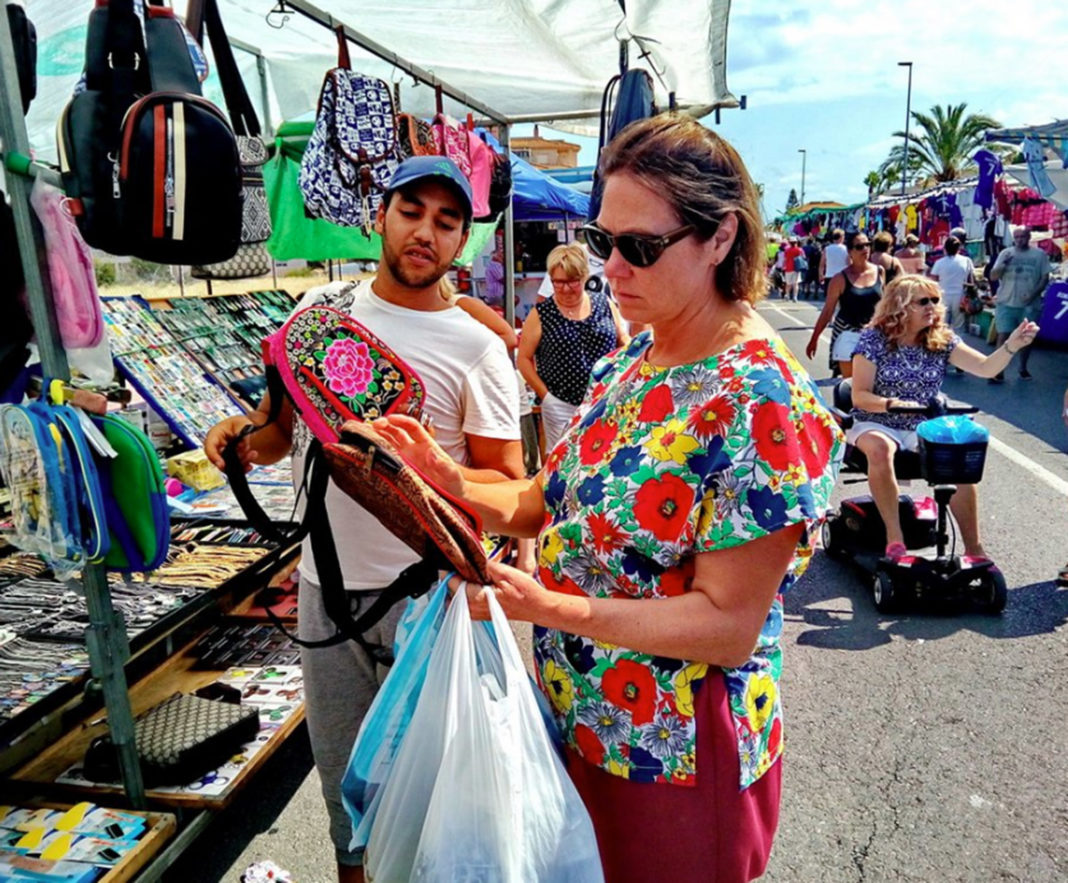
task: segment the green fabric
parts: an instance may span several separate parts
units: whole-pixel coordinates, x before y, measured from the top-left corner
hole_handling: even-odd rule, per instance
[[[156,510],[161,496],[165,502],[164,477],[157,454],[146,436],[120,418],[108,415],[96,423],[119,456],[110,462],[111,490],[129,531],[146,562],[156,559],[160,552],[161,536]],[[133,569],[120,543],[113,533],[110,550],[104,561],[106,568],[122,571]],[[169,532],[166,541],[169,545]]]
[[[288,154],[284,145],[280,145],[275,155],[264,167],[264,179],[272,221],[272,234],[266,243],[267,250],[277,260],[300,259],[311,261],[364,259],[377,260],[380,254],[381,244],[377,234],[366,237],[360,228],[342,227],[321,219],[312,219],[305,216],[303,198],[299,186],[300,162]]]
[[[264,166],[264,177],[272,223],[272,234],[266,245],[268,251],[276,260],[301,259],[312,261],[337,260],[379,260],[381,252],[381,239],[374,232],[368,240],[359,228],[343,227],[324,220],[307,218],[299,185],[300,162],[314,127],[314,121],[286,121],[281,124],[276,132],[274,157]],[[482,253],[497,227],[494,222],[473,224],[464,250],[454,263],[458,266],[470,266],[476,256]]]
[[[475,258],[482,253],[489,241],[493,236],[497,226],[496,221],[485,223],[474,223],[471,228],[470,235],[461,254],[454,263],[459,266],[470,266]]]

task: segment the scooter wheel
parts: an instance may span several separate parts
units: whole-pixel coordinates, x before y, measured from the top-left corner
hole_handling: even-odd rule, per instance
[[[829,517],[822,522],[821,529],[821,543],[825,553],[831,558],[837,560],[843,560],[845,556],[844,550],[835,542],[835,534],[832,523],[832,519]]]
[[[978,600],[986,612],[993,614],[1001,613],[1005,608],[1007,601],[1007,586],[1004,576],[1001,571],[995,568],[991,568],[986,572],[978,590]]]
[[[872,580],[872,595],[875,608],[882,613],[891,612],[897,609],[899,599],[892,575],[881,569],[874,572]]]

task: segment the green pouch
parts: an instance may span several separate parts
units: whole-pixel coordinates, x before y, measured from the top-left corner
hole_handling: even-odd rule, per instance
[[[100,457],[97,464],[111,542],[104,563],[108,569],[123,572],[154,570],[162,564],[169,550],[170,536],[169,511],[163,473],[157,454],[145,434],[121,418],[110,415],[91,417],[118,455],[114,458]]]

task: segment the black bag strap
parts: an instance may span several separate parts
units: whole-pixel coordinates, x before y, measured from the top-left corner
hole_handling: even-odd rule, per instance
[[[164,4],[163,0],[147,0],[145,7],[145,41],[151,90],[156,92],[169,91],[185,93],[200,96],[202,92],[182,26],[172,9]]]
[[[368,643],[363,635],[382,619],[395,604],[408,597],[417,597],[428,591],[437,580],[438,565],[429,555],[405,569],[390,585],[383,590],[371,605],[354,619],[352,615],[350,593],[346,590],[335,543],[326,507],[326,494],[329,472],[320,441],[314,440],[309,447],[306,458],[304,485],[307,489],[305,513],[298,534],[310,536],[324,608],[337,630],[333,636],[318,640],[305,640],[288,630],[283,622],[269,608],[265,608],[269,619],[293,641],[305,648],[321,648],[353,640],[379,663],[387,666],[393,663],[392,649]]]
[[[218,5],[217,0],[190,0],[186,17],[186,26],[202,46],[205,26],[223,91],[225,101],[232,125],[237,135],[258,136],[261,132],[259,121],[236,63],[231,45],[226,35]]]
[[[116,95],[125,96],[147,91],[148,83],[147,61],[141,20],[134,11],[133,0],[112,0],[105,6],[97,7],[90,13],[86,44],[86,61],[85,72],[87,89],[108,92]]]

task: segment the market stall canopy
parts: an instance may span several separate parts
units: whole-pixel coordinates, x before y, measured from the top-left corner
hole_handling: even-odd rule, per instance
[[[556,127],[582,134],[595,134],[603,89],[619,68],[619,38],[629,37],[630,65],[654,69],[658,103],[666,108],[668,90],[675,91],[677,103],[699,116],[716,107],[738,106],[726,85],[726,40],[730,0],[694,0],[685,3],[662,0],[627,0],[625,14],[617,0],[467,0],[390,0],[386,2],[333,0],[321,11],[509,118],[537,115]],[[223,20],[231,39],[262,54],[266,71],[266,108],[258,85],[257,58],[249,52],[238,52],[238,62],[264,122],[290,119],[316,107],[323,73],[336,63],[336,43],[330,30],[293,10],[278,12],[278,0],[218,0]],[[55,158],[54,126],[80,75],[90,2],[72,4],[67,0],[28,0],[28,11],[38,30],[39,90],[28,119],[31,143],[43,158]],[[353,68],[398,84],[402,110],[429,117],[435,112],[435,94],[390,63],[352,45]],[[446,96],[445,111],[461,118],[469,110]],[[560,120],[560,116],[589,111],[587,119]],[[208,98],[222,98],[208,81]]]
[[[1055,189],[1043,197],[1063,211],[1068,211],[1068,168],[1064,168],[1060,159],[1055,160],[1047,160],[1044,164],[1046,174]],[[1004,167],[1004,172],[1028,188],[1033,187],[1032,173],[1027,164],[1013,164]]]
[[[1068,166],[1068,119],[1041,125],[1010,128],[990,129],[985,132],[985,141],[990,142],[1003,142],[1017,144],[1027,139],[1032,139],[1053,150],[1063,158],[1064,165]]]

